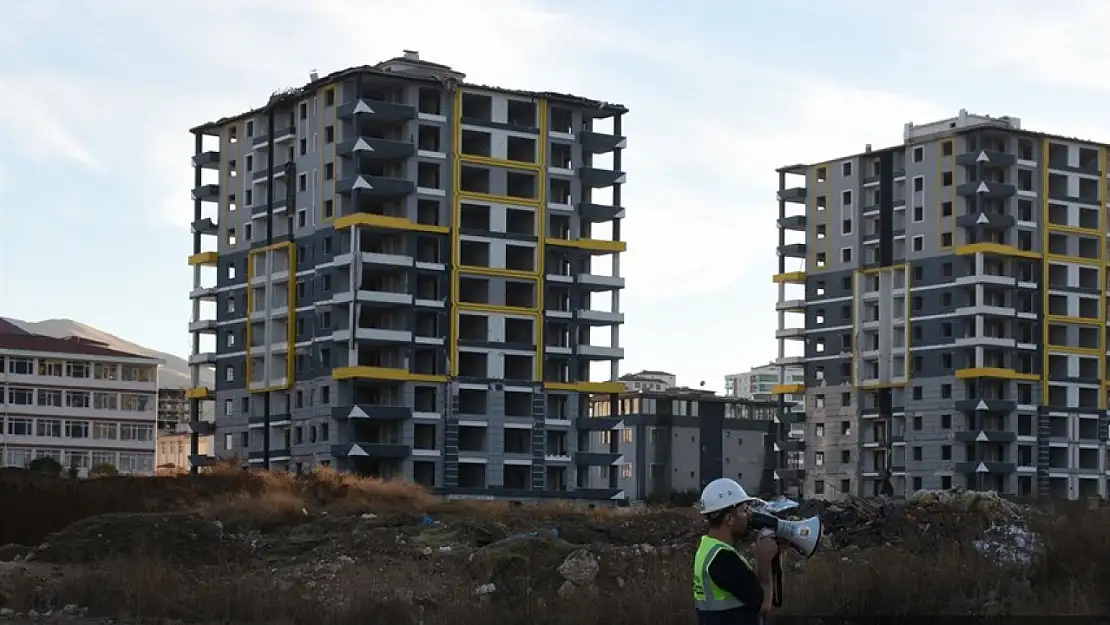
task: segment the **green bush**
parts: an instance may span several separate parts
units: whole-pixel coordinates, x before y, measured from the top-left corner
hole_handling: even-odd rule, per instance
[[[35,472],[51,476],[60,476],[63,470],[59,462],[50,457],[41,457],[33,460],[27,465],[28,469]]]
[[[118,470],[112,463],[102,463],[92,467],[89,472],[89,477],[99,477],[116,476],[120,474]]]

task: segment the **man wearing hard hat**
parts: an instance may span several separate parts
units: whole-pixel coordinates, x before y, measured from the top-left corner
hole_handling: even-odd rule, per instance
[[[702,492],[700,503],[701,512],[708,519],[709,531],[702,538],[694,559],[693,586],[698,625],[758,625],[770,608],[772,559],[778,552],[778,544],[773,537],[760,536],[755,542],[755,566],[734,547],[735,543],[747,533],[752,506],[760,501],[748,495],[740,484],[729,478],[719,478],[709,483]]]

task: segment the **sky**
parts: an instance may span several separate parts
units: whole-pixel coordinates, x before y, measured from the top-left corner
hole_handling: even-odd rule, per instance
[[[0,4],[0,314],[28,320],[69,317],[154,349],[185,355],[189,352],[191,217],[191,126],[264,104],[274,90],[303,85],[313,69],[323,74],[417,50],[425,60],[451,65],[476,83],[572,93],[627,105],[624,205],[622,272],[628,285],[622,296],[624,373],[648,368],[677,373],[681,384],[723,388],[723,375],[766,363],[775,357],[776,166],[813,162],[901,142],[903,125],[952,117],[959,111],[1020,117],[1025,128],[1110,142],[1110,4],[1103,0],[1011,0],[1005,4],[942,0],[915,3],[868,0],[687,1],[633,0],[164,0],[154,3],[131,0],[7,0]]]

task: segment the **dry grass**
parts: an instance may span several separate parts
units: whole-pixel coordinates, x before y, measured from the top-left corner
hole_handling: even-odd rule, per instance
[[[379,568],[350,567],[330,589],[332,599],[320,600],[320,589],[264,567],[242,567],[230,564],[187,570],[147,555],[73,570],[62,579],[44,586],[38,579],[14,580],[0,596],[19,612],[48,603],[87,605],[92,615],[177,620],[189,623],[354,624],[497,625],[606,625],[633,622],[649,625],[692,625],[688,561],[656,559],[643,573],[628,574],[623,589],[601,597],[562,600],[541,592],[503,593],[481,601],[472,592],[482,579],[445,579],[442,591],[431,597],[415,597],[400,584],[395,595],[379,596],[366,591],[384,574]],[[1027,570],[1002,568],[980,556],[969,544],[952,544],[940,550],[886,549],[821,553],[802,570],[788,572],[784,614],[839,616],[910,615],[1086,615],[1110,613],[1110,510],[1060,510],[1037,520],[1035,529],[1044,537],[1043,555]],[[524,509],[503,502],[446,502],[412,484],[352,477],[324,471],[300,477],[222,469],[204,477],[107,478],[77,482],[0,475],[0,543],[37,544],[45,535],[86,516],[110,512],[195,510],[226,525],[268,530],[296,523],[325,511],[332,515],[395,511],[419,514],[474,516],[494,521],[526,516],[535,521],[573,517],[615,526],[637,525],[613,522],[628,511],[589,509],[559,501]],[[519,570],[526,572],[540,568],[540,556],[529,556]]]
[[[412,597],[402,587],[392,596],[372,596],[364,591],[380,570],[353,568],[332,591],[342,600],[320,601],[314,589],[263,571],[222,567],[186,571],[146,558],[101,563],[94,569],[72,574],[44,592],[33,579],[9,589],[13,608],[24,611],[49,598],[56,604],[74,603],[90,607],[90,614],[122,617],[178,619],[187,623],[227,623],[405,625],[536,624],[559,625],[610,625],[632,622],[648,625],[692,625],[689,574],[682,562],[657,561],[643,573],[626,580],[625,590],[601,598],[588,596],[566,600],[540,594],[479,600],[473,594],[474,580],[448,585],[435,597]],[[1110,518],[1101,513],[1042,525],[1040,529],[1048,532],[1043,557],[1026,571],[1008,570],[981,557],[966,545],[953,545],[948,549],[917,554],[890,548],[840,554],[826,553],[810,562],[804,571],[788,574],[784,614],[846,617],[948,615],[1104,615],[1110,608],[1106,582],[1110,567]]]

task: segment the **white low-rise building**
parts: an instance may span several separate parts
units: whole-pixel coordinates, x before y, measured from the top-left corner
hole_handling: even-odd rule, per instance
[[[58,338],[28,333],[0,319],[0,466],[23,467],[36,458],[49,457],[59,462],[64,469],[75,468],[83,475],[96,465],[111,464],[122,474],[154,474],[158,408],[158,359],[110,349],[105,344],[77,337]]]

